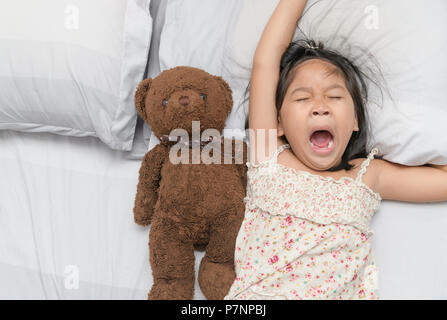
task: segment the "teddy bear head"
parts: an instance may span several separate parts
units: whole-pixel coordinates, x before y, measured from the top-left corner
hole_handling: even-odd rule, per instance
[[[173,129],[183,129],[192,135],[192,121],[200,121],[200,133],[209,128],[217,129],[221,134],[233,105],[232,92],[228,84],[221,77],[212,75],[200,69],[187,66],[179,66],[164,71],[154,78],[147,78],[140,83],[135,94],[135,103],[137,111],[144,121],[150,125],[153,132],[159,138],[163,135],[169,135]]]

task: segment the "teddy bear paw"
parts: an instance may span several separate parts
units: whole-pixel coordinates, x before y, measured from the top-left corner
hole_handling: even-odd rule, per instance
[[[233,263],[216,263],[209,261],[206,257],[202,259],[199,269],[199,274],[198,279],[201,290],[207,299],[212,300],[222,300],[228,292],[236,276],[234,270]]]
[[[194,293],[194,277],[189,278],[179,279],[159,279],[155,281],[148,295],[148,300],[192,300]]]

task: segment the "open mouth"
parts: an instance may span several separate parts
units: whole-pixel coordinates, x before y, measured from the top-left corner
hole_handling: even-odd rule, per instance
[[[333,151],[335,146],[334,139],[334,138],[331,132],[327,130],[315,130],[311,135],[309,139],[310,146],[313,151],[319,154],[328,154]]]

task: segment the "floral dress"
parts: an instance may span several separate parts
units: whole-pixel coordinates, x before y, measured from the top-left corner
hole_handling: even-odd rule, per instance
[[[236,278],[225,299],[379,299],[377,291],[377,270],[370,242],[373,232],[369,227],[372,216],[379,209],[382,198],[360,180],[378,149],[374,147],[362,164],[356,179],[345,177],[337,180],[288,167],[276,162],[278,154],[291,145],[285,144],[279,147],[272,158],[258,164],[247,162],[248,174],[247,194],[244,200],[246,207],[245,216],[236,240],[235,257]]]

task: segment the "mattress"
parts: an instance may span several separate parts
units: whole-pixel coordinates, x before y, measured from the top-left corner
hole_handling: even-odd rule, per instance
[[[133,158],[130,152],[111,150],[95,137],[74,137],[58,136],[47,133],[24,133],[1,130],[0,135],[0,294],[0,299],[145,299],[152,284],[152,277],[149,262],[148,239],[150,227],[141,227],[134,224],[132,211],[141,160]],[[447,276],[445,272],[447,265],[447,203],[409,203],[394,201],[383,201],[381,207],[372,220],[373,237],[372,246],[379,272],[379,293],[381,299],[447,299]],[[196,276],[200,260],[205,253],[196,251]],[[196,280],[195,299],[204,299]]]
[[[126,152],[112,151],[96,138],[85,138],[65,137],[48,134],[27,134],[3,130],[0,134],[0,173],[2,177],[0,187],[0,298],[5,299],[146,299],[152,280],[148,252],[148,228],[141,227],[133,223],[133,202],[136,190],[140,160],[129,159]],[[204,298],[198,289],[195,298]],[[196,252],[199,258],[204,252]]]

